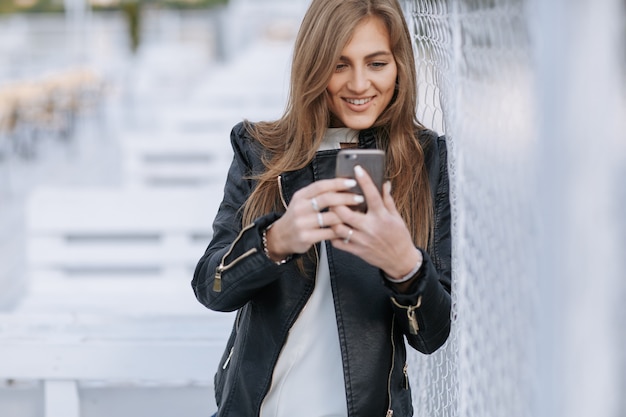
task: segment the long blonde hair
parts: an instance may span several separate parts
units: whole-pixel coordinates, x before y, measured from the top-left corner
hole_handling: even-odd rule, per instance
[[[376,17],[383,21],[389,33],[391,48],[397,67],[397,83],[394,97],[389,105],[374,124],[378,146],[386,151],[386,174],[392,185],[392,194],[400,213],[407,224],[416,245],[426,249],[432,225],[432,204],[427,174],[424,164],[424,152],[415,135],[423,128],[416,118],[416,70],[410,34],[397,0],[313,0],[302,22],[295,44],[292,63],[289,98],[284,115],[277,121],[246,124],[249,134],[269,151],[264,161],[266,170],[255,178],[258,184],[244,206],[243,220],[246,225],[263,214],[283,210],[280,198],[277,176],[284,172],[301,169],[312,161],[330,123],[331,115],[327,104],[326,89],[344,47],[350,40],[356,26],[368,17]]]

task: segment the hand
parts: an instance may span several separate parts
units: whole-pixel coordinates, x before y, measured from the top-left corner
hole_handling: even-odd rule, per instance
[[[332,226],[336,236],[332,241],[333,246],[358,256],[372,265],[382,269],[390,278],[399,278],[410,272],[422,258],[421,252],[415,247],[409,231],[404,221],[397,210],[391,194],[391,185],[388,181],[384,186],[382,197],[369,175],[358,165],[355,169],[355,175],[364,195],[368,208],[367,213],[361,213],[344,206],[336,206],[331,209],[339,220]]]
[[[342,222],[333,211],[320,212],[325,209],[340,206],[354,205],[363,202],[363,196],[345,192],[356,185],[356,180],[340,178],[333,179],[317,181],[297,191],[294,195],[284,215],[274,223],[272,227],[267,232],[267,248],[271,259],[277,261],[281,260],[294,253],[306,253],[315,243],[325,240],[330,240],[338,238],[333,227],[338,225]]]

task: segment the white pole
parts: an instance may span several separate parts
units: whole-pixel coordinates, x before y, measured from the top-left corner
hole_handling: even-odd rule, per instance
[[[539,353],[537,417],[555,417],[620,416],[619,403],[625,389],[619,363],[624,323],[618,321],[622,307],[618,295],[625,289],[624,268],[617,263],[625,253],[619,242],[619,226],[624,224],[623,208],[618,209],[617,192],[623,185],[618,170],[625,157],[622,97],[620,91],[624,64],[620,59],[619,29],[623,15],[619,0],[594,1],[590,0],[538,0],[534,2],[538,23],[534,31],[538,81],[537,105],[541,150],[541,179],[544,238],[541,252],[543,273],[540,278]]]
[[[87,0],[64,0],[67,34],[68,32],[68,49],[70,57],[70,61],[73,63],[84,61],[88,43],[87,34],[87,30],[90,7]]]

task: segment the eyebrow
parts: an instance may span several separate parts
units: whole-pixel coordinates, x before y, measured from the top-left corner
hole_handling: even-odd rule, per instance
[[[388,51],[379,51],[366,55],[365,57],[366,60],[381,56],[392,56],[392,53]],[[343,61],[350,61],[350,59],[349,58],[344,56],[340,56],[340,60]]]

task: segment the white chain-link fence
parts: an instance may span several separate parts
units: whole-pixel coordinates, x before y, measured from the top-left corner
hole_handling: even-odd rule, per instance
[[[452,204],[453,208],[454,322],[451,337],[444,349],[428,357],[412,355],[411,362],[415,416],[521,417],[588,416],[624,417],[626,411],[623,395],[626,390],[626,331],[622,330],[626,312],[621,305],[626,295],[626,221],[624,217],[626,160],[625,97],[626,52],[625,7],[620,1],[458,0],[407,0],[403,3],[415,40],[419,78],[419,118],[426,126],[448,135]]]

